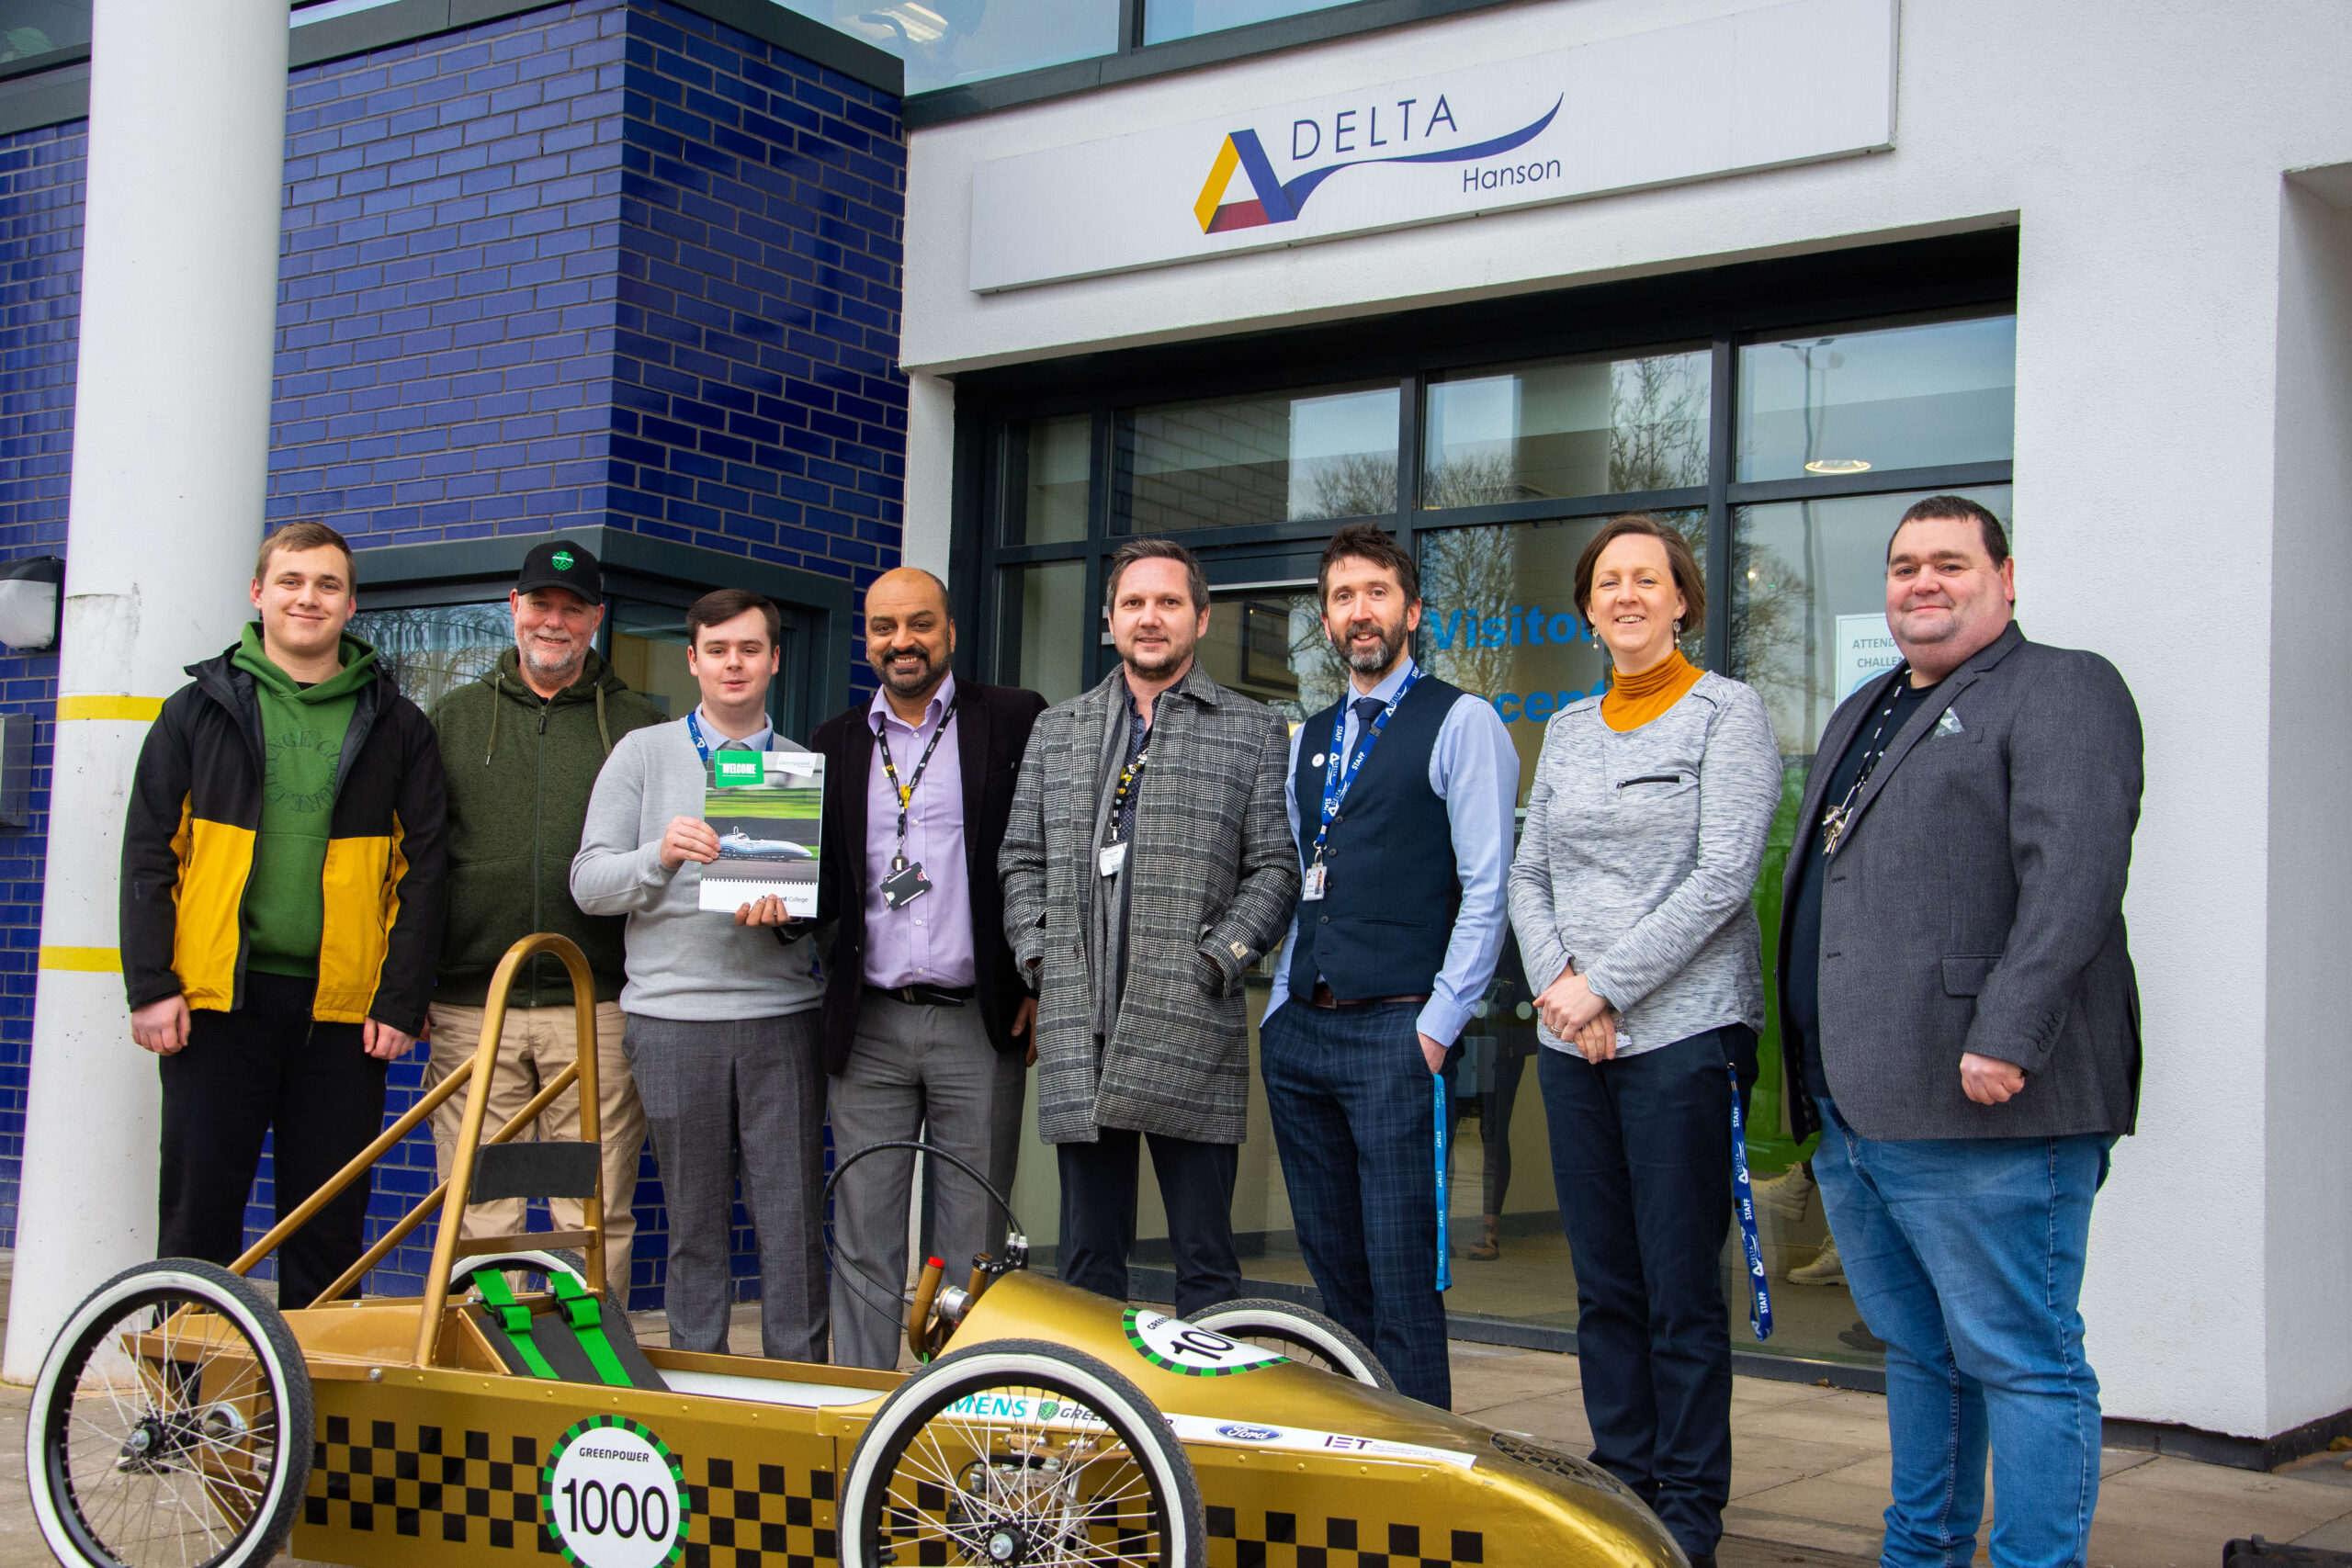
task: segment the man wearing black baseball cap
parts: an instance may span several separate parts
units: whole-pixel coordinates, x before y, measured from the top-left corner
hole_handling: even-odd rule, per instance
[[[452,1071],[478,1048],[490,975],[511,944],[531,932],[558,931],[581,945],[594,978],[599,1088],[608,1281],[627,1300],[635,1223],[631,1207],[647,1123],[622,1046],[623,919],[584,916],[569,895],[568,877],[598,771],[622,735],[663,721],[655,705],[630,690],[594,648],[604,613],[600,565],[594,554],[571,540],[551,539],[528,552],[510,596],[515,643],[490,671],[445,695],[431,715],[449,774],[450,908],[431,1012],[430,1083]],[[512,993],[492,1077],[486,1133],[509,1118],[574,1056],[574,996],[563,964],[543,954],[522,970]],[[503,1199],[470,1208],[465,1233],[498,1235],[523,1229],[525,1201]],[[462,1096],[444,1103],[435,1121],[437,1166],[446,1179],[460,1129]],[[549,1140],[580,1136],[576,1090],[542,1113],[537,1132]],[[580,1224],[579,1203],[558,1199],[550,1205],[559,1229]]]

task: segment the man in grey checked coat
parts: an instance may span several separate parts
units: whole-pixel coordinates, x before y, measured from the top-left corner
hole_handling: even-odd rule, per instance
[[[1283,807],[1287,728],[1272,711],[1216,683],[1193,658],[1210,615],[1205,577],[1189,551],[1167,540],[1136,539],[1111,560],[1106,594],[1121,668],[1092,690],[1050,709],[1036,721],[1023,763],[1001,855],[1006,940],[1039,1000],[1036,1026],[1040,1138],[1057,1147],[1061,1187],[1060,1272],[1065,1281],[1124,1301],[1135,1227],[1140,1139],[1148,1136],[1168,1219],[1180,1315],[1235,1296],[1240,1284],[1229,1210],[1246,1123],[1248,1058],[1243,973],[1283,935],[1300,887]]]

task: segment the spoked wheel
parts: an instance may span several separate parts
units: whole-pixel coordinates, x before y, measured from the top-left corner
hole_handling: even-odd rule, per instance
[[[34,1390],[26,1458],[36,1519],[49,1547],[62,1562],[97,1568],[234,1568],[265,1562],[283,1548],[309,1480],[313,1456],[313,1412],[308,1368],[282,1316],[242,1279],[209,1263],[177,1259],[139,1265],[102,1285],[74,1313],[52,1346]]]
[[[1093,1357],[1042,1341],[1005,1339],[955,1352],[911,1377],[883,1404],[853,1455],[840,1506],[850,1568],[932,1563],[1160,1568],[1201,1568],[1206,1553],[1203,1509],[1190,1461],[1152,1404],[1132,1382]]]
[[[1394,1391],[1396,1384],[1374,1354],[1358,1337],[1327,1315],[1289,1302],[1272,1299],[1247,1299],[1225,1303],[1192,1314],[1187,1321],[1203,1329],[1274,1351],[1286,1358],[1325,1370],[1374,1387]]]

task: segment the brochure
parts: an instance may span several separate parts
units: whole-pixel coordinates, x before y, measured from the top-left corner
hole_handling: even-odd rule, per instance
[[[699,908],[731,913],[742,905],[771,895],[781,897],[787,915],[810,919],[816,914],[824,759],[814,752],[723,750],[715,753],[707,766],[705,819],[719,838],[719,859],[702,867]]]

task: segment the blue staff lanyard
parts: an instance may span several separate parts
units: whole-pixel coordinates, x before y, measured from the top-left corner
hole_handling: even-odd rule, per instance
[[[1735,1194],[1749,1278],[1749,1319],[1753,1334],[1759,1342],[1770,1338],[1773,1328],[1772,1309],[1759,1240],[1747,1154],[1736,1066],[1726,1063],[1732,1089],[1731,1115]]]
[[[691,710],[685,718],[690,737],[703,763],[707,766],[710,763],[713,752],[706,741],[702,728],[698,723],[697,710]],[[763,750],[773,750],[773,727],[769,726],[771,745]]]
[[[1324,794],[1320,819],[1314,843],[1313,863],[1320,864],[1329,827],[1336,819],[1356,777],[1389,720],[1423,673],[1418,667],[1409,672],[1396,694],[1363,731],[1342,773],[1341,760],[1349,706],[1343,698],[1335,725],[1331,745],[1326,760]]]
[[[1441,1072],[1430,1074],[1434,1085],[1437,1221],[1437,1260],[1435,1288],[1440,1293],[1449,1290],[1451,1285],[1448,1229],[1448,1096],[1444,1075]]]

